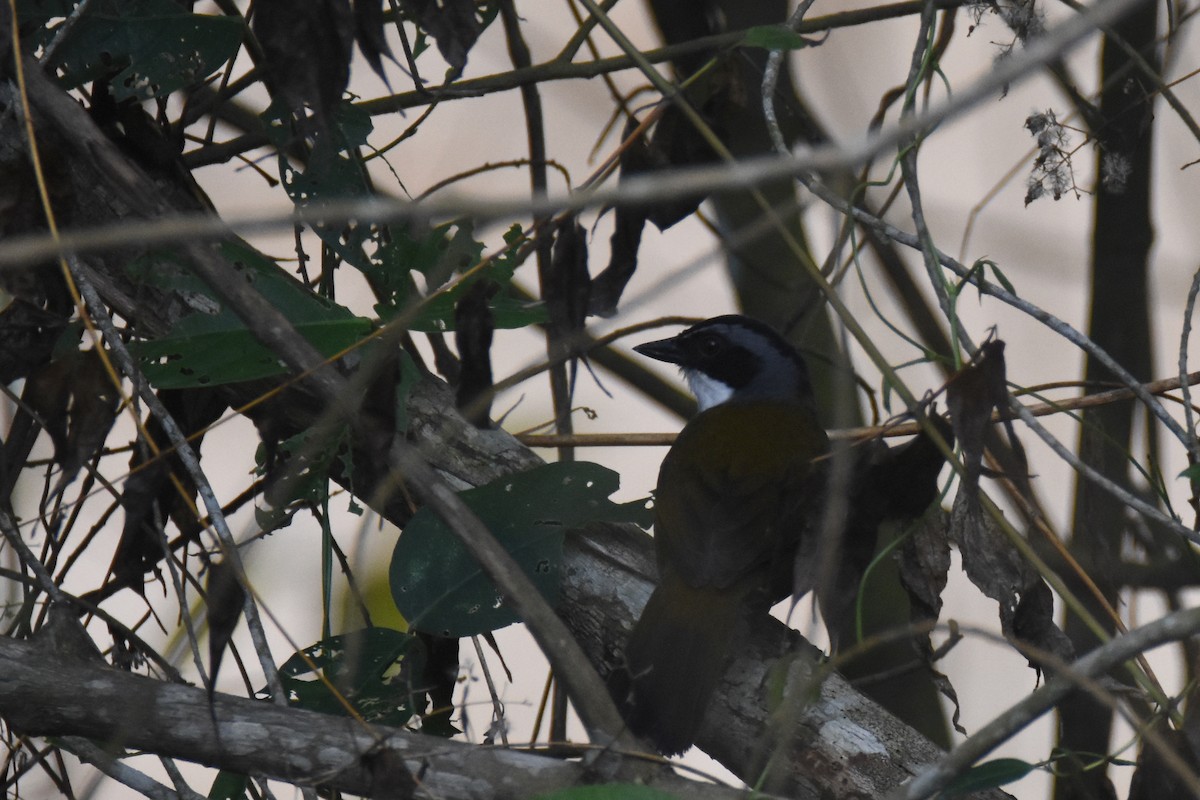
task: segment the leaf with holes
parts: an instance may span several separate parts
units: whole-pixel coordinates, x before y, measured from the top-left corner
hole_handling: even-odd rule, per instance
[[[647,527],[650,523],[646,500],[617,505],[607,498],[620,486],[618,474],[592,462],[552,463],[459,493],[462,500],[483,522],[552,604],[557,600],[564,533],[590,521],[631,522]],[[429,509],[421,509],[406,526],[393,553],[390,569],[391,592],[398,608],[414,629],[451,637],[463,637],[494,630],[519,621],[508,600],[493,585],[447,525]]]
[[[324,713],[348,715],[343,699],[366,721],[393,726],[404,725],[416,710],[423,710],[426,702],[424,693],[412,687],[413,677],[421,674],[423,653],[410,634],[386,628],[370,627],[324,639],[291,656],[279,670],[279,676],[292,705]],[[324,676],[328,683],[316,677],[318,671]]]
[[[236,16],[190,14],[173,0],[108,0],[93,4],[75,25],[57,66],[64,70],[64,80],[71,89],[110,74],[113,95],[117,100],[159,97],[204,79],[235,54],[243,36],[243,24]]]
[[[473,224],[468,220],[442,224],[420,234],[394,226],[391,240],[377,250],[367,274],[384,298],[374,307],[382,319],[389,321],[401,316],[410,330],[431,332],[455,330],[455,306],[478,280],[489,280],[501,286],[501,291],[492,293],[488,303],[496,329],[518,328],[547,321],[546,309],[540,302],[525,302],[512,296],[506,289],[521,262],[520,247],[526,240],[520,225],[514,225],[503,235],[507,246],[503,252],[484,261],[484,245],[475,239]],[[433,291],[418,304],[413,292],[412,272],[419,272]],[[457,283],[451,283],[456,273],[462,276]]]
[[[225,384],[285,374],[286,368],[272,352],[258,342],[243,321],[212,296],[212,291],[179,263],[160,253],[140,260],[128,268],[137,279],[174,292],[192,310],[165,336],[131,345],[147,378],[159,389],[190,388]],[[333,356],[364,338],[373,329],[370,320],[354,316],[348,309],[313,293],[279,269],[275,263],[242,243],[228,242],[220,250],[240,275],[252,284],[322,355]]]

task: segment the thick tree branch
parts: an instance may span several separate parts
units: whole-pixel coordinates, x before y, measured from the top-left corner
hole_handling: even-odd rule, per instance
[[[245,774],[261,775],[297,784],[323,787],[365,796],[402,797],[405,784],[415,788],[415,797],[472,800],[482,797],[522,799],[586,782],[588,769],[580,763],[556,760],[522,751],[477,746],[391,728],[372,727],[344,718],[218,694],[210,708],[205,690],[158,681],[98,665],[70,662],[36,642],[0,638],[0,715],[13,730],[29,735],[86,737],[102,744],[108,753],[133,748]],[[651,785],[709,800],[741,796],[741,791],[689,782],[661,769],[648,780]]]

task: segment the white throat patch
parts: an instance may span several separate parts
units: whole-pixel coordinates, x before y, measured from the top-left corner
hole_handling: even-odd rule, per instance
[[[730,386],[698,370],[684,369],[683,373],[690,390],[697,399],[699,411],[703,411],[726,402],[733,396],[734,392]]]

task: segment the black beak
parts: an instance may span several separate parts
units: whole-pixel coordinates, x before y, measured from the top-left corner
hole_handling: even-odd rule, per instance
[[[681,364],[684,358],[684,354],[678,344],[677,339],[673,338],[659,340],[637,345],[633,347],[635,351],[650,358],[673,364]]]

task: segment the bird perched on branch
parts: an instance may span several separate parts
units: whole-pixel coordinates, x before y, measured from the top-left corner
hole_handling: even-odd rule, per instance
[[[632,633],[626,650],[627,676],[626,718],[633,732],[646,737],[665,755],[677,754],[691,747],[724,668],[736,624],[748,609],[765,609],[792,591],[793,562],[800,538],[819,512],[820,478],[814,460],[828,452],[828,438],[817,417],[808,371],[802,358],[774,329],[744,316],[728,315],[701,322],[674,337],[634,347],[638,353],[679,366],[699,404],[699,414],[686,425],[662,463],[655,495],[655,537],[659,582]]]

